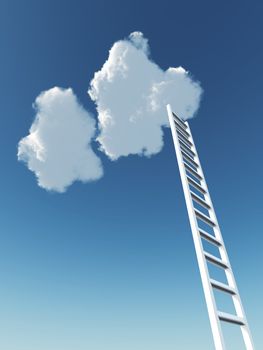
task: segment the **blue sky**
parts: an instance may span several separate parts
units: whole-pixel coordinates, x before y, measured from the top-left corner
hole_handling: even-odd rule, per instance
[[[257,349],[262,348],[262,304],[263,284],[261,270],[262,262],[262,155],[262,29],[262,2],[236,2],[188,1],[184,3],[165,0],[159,3],[132,1],[44,1],[3,1],[0,6],[1,66],[1,149],[2,169],[1,173],[0,258],[0,321],[2,332],[0,348],[7,350],[106,350],[213,349],[213,343],[189,226],[170,130],[165,130],[165,144],[162,152],[151,158],[132,156],[113,162],[96,150],[103,162],[105,176],[98,181],[87,184],[76,182],[63,194],[50,193],[38,187],[34,175],[17,158],[17,143],[26,135],[34,117],[32,104],[41,91],[57,86],[73,88],[83,106],[96,114],[95,106],[86,93],[94,72],[101,68],[113,43],[128,36],[133,31],[140,29],[149,40],[152,58],[164,69],[181,65],[191,72],[201,83],[204,93],[197,117],[190,123],[239,288]],[[230,350],[241,349],[235,331],[231,335],[227,329]]]

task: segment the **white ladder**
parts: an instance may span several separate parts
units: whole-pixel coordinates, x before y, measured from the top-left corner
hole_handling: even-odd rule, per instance
[[[216,350],[226,350],[221,326],[221,322],[228,322],[241,327],[244,343],[247,350],[253,350],[254,348],[251,335],[232,270],[224,243],[210,196],[188,123],[182,120],[172,112],[171,106],[167,104],[167,108],[178,164],[186,203],[197,257],[202,283],[206,301],[213,337]],[[223,293],[229,294],[232,298],[236,315],[229,314],[218,310],[215,299],[214,288]],[[225,272],[227,284],[221,282],[210,278],[208,266],[209,262],[220,268]],[[205,251],[203,245],[203,240],[218,248],[220,258],[213,255]],[[199,226],[207,226],[210,230],[205,230]],[[197,206],[202,209],[198,211]]]

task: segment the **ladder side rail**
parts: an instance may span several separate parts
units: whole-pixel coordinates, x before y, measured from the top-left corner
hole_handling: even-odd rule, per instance
[[[240,296],[235,279],[234,275],[227,252],[224,242],[223,238],[211,198],[205,178],[197,151],[195,145],[190,128],[188,122],[185,123],[188,127],[188,131],[191,137],[191,141],[193,144],[196,156],[196,160],[199,165],[199,170],[202,177],[201,183],[206,192],[204,195],[207,203],[210,205],[209,214],[212,219],[216,225],[214,228],[215,237],[221,242],[221,247],[220,245],[219,250],[222,260],[226,262],[229,268],[225,270],[227,280],[230,287],[236,291],[235,295],[232,296],[234,305],[236,312],[237,316],[244,320],[244,325],[241,326],[241,329],[243,337],[247,350],[252,350],[254,349],[252,337],[248,324],[244,309],[241,300]]]
[[[189,218],[198,264],[205,296],[214,342],[216,350],[225,350],[225,348],[223,336],[220,321],[217,313],[217,309],[211,284],[207,265],[205,257],[203,251],[203,247],[201,237],[199,233],[198,225],[191,196],[186,173],[184,166],[183,156],[182,155],[179,141],[171,107],[170,105],[167,105],[168,116],[172,133],[175,150],[181,179]]]

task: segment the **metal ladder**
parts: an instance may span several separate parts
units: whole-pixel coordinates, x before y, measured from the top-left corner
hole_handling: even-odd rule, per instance
[[[215,346],[215,350],[226,350],[221,326],[221,322],[226,322],[234,324],[241,327],[244,343],[247,350],[253,350],[254,348],[252,339],[248,324],[241,301],[233,273],[226,250],[208,189],[188,123],[182,120],[172,112],[171,106],[167,104],[167,110],[173,138],[183,189],[191,228],[197,257],[205,297]],[[217,310],[214,289],[229,294],[232,298],[236,314],[234,315]],[[210,278],[208,263],[216,266],[224,271],[226,276],[227,284],[221,282]],[[220,258],[205,251],[203,245],[203,240],[218,248]],[[210,228],[206,230],[200,226]],[[198,206],[201,210],[197,209]]]

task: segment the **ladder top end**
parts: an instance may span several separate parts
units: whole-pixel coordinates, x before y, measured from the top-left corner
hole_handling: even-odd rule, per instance
[[[174,112],[173,112],[170,104],[167,104],[166,106],[168,113],[170,113],[180,120],[180,122],[181,120],[183,124],[184,123],[187,121],[182,118],[178,117],[178,115]]]

